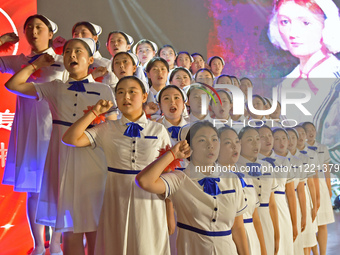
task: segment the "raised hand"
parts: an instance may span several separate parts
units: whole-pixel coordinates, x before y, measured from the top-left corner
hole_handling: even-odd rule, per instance
[[[150,114],[151,115],[156,113],[159,109],[158,104],[157,104],[153,102],[151,102],[147,103],[144,107],[144,112],[145,110],[146,114]]]
[[[174,154],[176,158],[182,159],[187,158],[190,156],[191,152],[190,147],[186,140],[179,142],[171,148],[171,150]]]
[[[62,38],[64,37],[59,36],[57,37],[53,40],[53,48],[55,49],[61,47],[63,47],[66,42],[66,39]]]
[[[113,105],[112,101],[105,100],[101,99],[102,100],[99,100],[93,108],[92,110],[98,115],[102,114],[108,111]]]
[[[94,79],[95,79],[99,77],[101,77],[107,74],[108,72],[107,68],[102,66],[95,68],[92,73],[91,73]]]
[[[12,43],[13,44],[17,43],[19,41],[19,37],[14,33],[7,33],[0,36],[0,46],[8,42]]]
[[[46,67],[50,66],[55,63],[55,61],[53,57],[53,56],[50,55],[46,53],[44,54],[43,54],[32,63],[36,68],[37,69],[44,67]]]

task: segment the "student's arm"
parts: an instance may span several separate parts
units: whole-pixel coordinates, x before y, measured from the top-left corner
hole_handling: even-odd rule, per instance
[[[294,181],[290,181],[292,182],[286,184],[286,195],[289,207],[290,214],[292,223],[293,233],[293,240],[294,242],[298,234],[297,225],[297,213],[296,198],[294,186]]]
[[[162,156],[150,164],[142,171],[136,176],[136,184],[141,188],[151,193],[160,194],[165,194],[166,188],[164,182],[160,179],[160,175],[162,174],[164,170],[174,159],[181,158],[185,158],[189,157],[190,153],[190,148],[186,140],[185,140],[178,143],[170,149],[172,150],[167,152]]]
[[[267,255],[266,247],[264,238],[263,231],[260,219],[258,213],[257,208],[255,208],[253,215],[253,221],[254,227],[256,231],[260,244],[261,250],[261,255]]]
[[[166,205],[166,213],[167,219],[168,231],[169,235],[170,235],[174,234],[176,226],[175,214],[173,204],[171,200],[167,198],[165,201]]]
[[[306,197],[304,185],[306,183],[302,181],[301,183],[300,181],[297,187],[297,194],[299,199],[299,203],[301,212],[301,231],[302,233],[305,229],[306,225],[306,218],[307,214],[306,207]]]
[[[310,193],[313,206],[311,209],[312,211],[312,221],[313,223],[316,217],[317,212],[316,203],[316,194],[314,182],[314,176],[308,178],[307,181],[308,188]]]
[[[237,249],[237,253],[240,255],[249,255],[249,246],[244,244],[248,244],[247,237],[245,231],[243,220],[243,215],[241,215],[236,217],[232,228],[232,238],[235,244]]]
[[[43,67],[46,67],[51,65],[55,62],[53,57],[48,54],[44,54],[41,56],[36,60],[32,63],[28,65],[15,74],[7,81],[5,85],[8,90],[20,96],[26,97],[28,98],[37,99],[38,97],[37,92],[33,83],[26,83],[27,80],[30,76],[32,74],[37,70]]]
[[[320,187],[318,174],[317,174],[313,177],[315,190],[316,198],[316,213],[319,210],[320,206]]]
[[[110,101],[104,100],[99,100],[92,110],[88,112],[74,123],[65,133],[62,139],[63,143],[70,146],[79,147],[85,147],[90,145],[90,142],[88,138],[85,134],[84,132],[87,128],[97,116],[104,113],[109,110],[112,106],[114,104]]]
[[[2,46],[4,44],[9,42],[13,44],[17,43],[19,41],[19,37],[14,33],[6,33],[0,36],[0,46]]]
[[[273,224],[274,232],[274,254],[277,254],[279,250],[279,242],[280,238],[279,225],[278,212],[276,203],[275,198],[274,192],[271,192],[269,203],[269,210],[271,218]]]

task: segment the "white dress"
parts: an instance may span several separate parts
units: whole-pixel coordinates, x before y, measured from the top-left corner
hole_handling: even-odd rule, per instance
[[[323,171],[322,165],[330,162],[330,155],[327,146],[324,145],[317,142],[316,141],[312,147],[317,147],[316,151],[318,155],[319,163],[321,167],[321,168],[318,173],[319,182],[320,188],[320,207],[317,213],[317,222],[318,226],[333,223],[335,220],[332,206],[325,178],[325,175]],[[307,145],[309,149],[311,146]]]
[[[316,245],[317,245],[317,241],[316,237],[317,227],[316,220],[312,221],[312,207],[313,207],[311,195],[309,191],[308,185],[305,185],[306,205],[306,225],[305,229],[302,233],[301,235],[303,240],[303,248],[312,247]],[[313,171],[309,171],[309,167],[314,165],[316,166],[318,165],[318,161],[316,152],[305,147],[303,150],[303,154],[301,151],[297,152],[294,156],[296,156],[300,159],[302,160],[303,164],[307,169],[308,167],[308,172],[305,173],[307,178],[313,178],[317,172]]]
[[[297,191],[297,187],[301,181],[302,182],[306,185],[306,177],[307,177],[306,173],[302,171],[303,169],[303,161],[299,158],[300,152],[297,150],[294,156],[291,154],[288,158],[292,167],[293,173],[292,171],[292,176],[294,176],[294,186],[296,198],[296,206],[297,226],[298,234],[294,242],[294,254],[297,255],[304,254],[304,250],[303,239],[301,231],[301,216],[302,216],[300,204],[298,195]]]
[[[103,204],[97,234],[95,253],[99,255],[112,254],[126,255],[135,254],[170,254],[168,230],[167,225],[165,202],[156,195],[145,191],[139,188],[135,183],[136,174],[156,159],[159,154],[159,149],[164,148],[170,144],[170,139],[166,130],[161,124],[147,120],[145,114],[134,123],[138,123],[144,129],[140,132],[141,138],[136,137],[132,138],[124,135],[127,125],[130,121],[123,116],[119,120],[107,122],[90,129],[85,132],[91,142],[92,148],[98,148],[104,151],[107,161],[108,167],[108,171]]]
[[[285,185],[295,180],[291,175],[291,169],[290,164],[287,158],[275,154],[275,160],[276,158],[275,164],[278,170],[275,173],[276,181],[278,185],[277,189],[274,191],[276,204],[277,204],[279,223],[280,238],[278,255],[294,254],[293,247],[293,234],[292,223],[288,204],[286,199],[285,192]]]
[[[195,174],[195,168],[192,163],[183,171],[175,171],[170,173],[162,174],[161,178],[164,182],[166,187],[165,198],[169,197],[173,202],[177,215],[178,234],[177,239],[177,254],[182,255],[192,254],[199,255],[219,255],[226,254],[226,250],[230,255],[237,255],[237,250],[231,236],[230,231],[233,226],[235,217],[243,214],[247,205],[241,183],[238,177],[233,173],[227,173],[215,172],[209,176],[207,176],[199,172]],[[202,186],[197,182],[206,177],[221,178],[217,184],[221,192],[221,194],[215,196],[205,193]]]
[[[251,177],[245,177],[244,179],[246,186],[244,187],[244,191],[246,199],[247,205],[248,205],[243,216],[243,220],[246,233],[248,242],[249,252],[250,255],[254,255],[261,254],[261,248],[257,233],[253,223],[253,216],[254,210],[258,207],[260,203]]]
[[[274,173],[270,171],[270,163],[260,160],[262,156],[259,153],[258,160],[254,161],[262,165],[260,170],[262,174],[260,176],[256,177],[246,174],[247,178],[251,178],[257,194],[259,202],[258,209],[258,214],[261,222],[267,253],[268,254],[274,254],[274,230],[272,221],[270,216],[269,207],[269,202],[271,193],[277,188],[277,184],[274,177]],[[246,166],[246,163],[252,163],[241,155],[237,163],[240,169],[241,166]],[[264,171],[264,167],[268,169],[268,171]]]
[[[6,164],[2,184],[14,185],[14,190],[20,192],[40,192],[42,178],[45,161],[52,128],[52,119],[48,104],[45,100],[39,101],[23,97],[17,96],[15,117],[12,126],[9,143]],[[62,56],[56,55],[52,48],[49,48],[42,53],[47,53],[53,56],[55,60],[54,65],[40,69],[35,77],[31,76],[26,82],[48,82],[57,79],[61,79],[64,68]],[[13,74],[21,70],[23,65],[27,66],[29,61],[37,54],[33,52],[29,56],[22,55],[0,57],[0,71],[4,73],[9,73]]]
[[[96,231],[98,224],[103,197],[106,177],[106,164],[103,152],[99,148],[93,151],[90,147],[78,148],[64,145],[61,141],[62,137],[71,124],[84,115],[84,111],[89,106],[95,105],[99,99],[114,100],[111,90],[107,85],[100,83],[94,82],[92,75],[87,75],[88,83],[83,83],[87,92],[79,92],[67,89],[72,86],[68,83],[63,83],[59,79],[48,83],[34,84],[40,100],[46,100],[52,113],[53,123],[51,138],[48,149],[41,190],[37,209],[36,222],[40,224],[56,227],[56,231],[64,232],[71,231],[78,233]],[[75,81],[70,78],[70,82]]]

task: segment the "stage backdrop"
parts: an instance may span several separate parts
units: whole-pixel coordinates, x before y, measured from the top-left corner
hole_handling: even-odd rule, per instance
[[[6,185],[0,185],[0,253],[3,255],[26,254],[33,245],[28,226],[26,216],[26,193],[13,192],[13,187]],[[18,1],[12,0],[0,0],[0,34],[14,32],[19,35],[20,41],[11,49],[7,52],[0,53],[0,55],[13,55],[22,53],[27,54],[30,48],[23,33],[23,25],[27,17],[37,12],[36,0],[22,0]],[[4,84],[10,77],[10,75],[0,73],[0,177],[2,181],[8,145],[8,141],[10,132],[15,110],[15,101],[16,97],[5,89]]]

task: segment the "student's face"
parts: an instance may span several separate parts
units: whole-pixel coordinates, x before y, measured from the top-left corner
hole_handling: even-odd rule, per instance
[[[232,79],[234,87],[235,86],[239,88],[240,88],[240,84],[238,80],[239,79],[233,78]]]
[[[136,71],[136,67],[133,63],[131,58],[126,54],[120,54],[120,55],[114,58],[112,65],[113,72],[114,72],[118,79],[120,79],[123,77],[128,76],[132,76],[135,71]]]
[[[305,146],[306,138],[306,134],[305,130],[301,127],[296,127],[295,129],[297,130],[299,137],[297,141],[297,146],[299,147],[303,147]]]
[[[288,142],[289,140],[288,145],[288,149],[290,152],[294,152],[296,148],[297,144],[297,140],[298,140],[296,135],[294,131],[288,131],[289,138]]]
[[[172,48],[168,47],[163,48],[160,52],[160,57],[166,60],[171,68],[174,65],[176,56],[175,57],[175,53]]]
[[[209,98],[207,94],[204,90],[196,88],[190,91],[189,100],[188,104],[190,105],[190,111],[194,114],[201,114],[202,108],[202,95],[205,96],[206,96],[206,108],[208,109],[209,102]]]
[[[276,110],[271,114],[270,115],[271,118],[274,119],[280,119],[281,111],[281,107],[279,103],[278,102]]]
[[[186,54],[180,54],[179,56],[178,54],[177,62],[177,66],[181,67],[185,67],[185,68],[189,69],[191,65],[191,61],[189,56]]]
[[[273,148],[274,139],[271,131],[267,128],[261,128],[258,130],[259,132],[261,144],[261,152],[266,153],[270,152]]]
[[[117,106],[124,116],[134,116],[132,117],[139,116],[142,112],[142,106],[145,101],[146,103],[147,97],[147,93],[143,94],[142,90],[138,82],[134,80],[130,79],[121,82],[118,86],[116,92],[116,96]]]
[[[160,100],[160,107],[162,111],[167,119],[176,120],[181,117],[182,114],[184,109],[184,103],[183,98],[181,94],[181,92],[174,88],[169,88],[162,92],[162,94]]]
[[[240,88],[246,97],[247,97],[248,89],[249,88],[253,87],[252,86],[251,82],[249,80],[243,79],[245,80],[242,80],[240,84]]]
[[[257,110],[264,110],[265,108],[265,106],[262,100],[257,97],[254,97],[252,103],[253,103],[253,107]],[[249,111],[249,115],[254,119],[260,119],[264,116],[256,115],[253,113]]]
[[[199,69],[200,69],[205,67],[205,63],[202,57],[198,55],[194,55],[193,57],[194,61],[191,65],[191,69],[194,75]]]
[[[255,109],[260,110],[264,110],[265,108],[265,106],[262,100],[257,97],[254,97],[253,100],[253,105]]]
[[[86,76],[88,72],[88,69],[89,65],[93,63],[93,57],[90,57],[88,52],[85,47],[83,43],[78,40],[71,40],[65,47],[63,58],[64,60],[64,65],[66,69],[70,74],[71,78],[73,74],[82,74],[82,76]]]
[[[306,134],[307,136],[307,140],[310,142],[314,142],[316,137],[316,130],[313,125],[309,124],[308,123],[305,127]]]
[[[224,66],[223,65],[223,64],[221,60],[217,58],[216,58],[211,61],[211,70],[214,74],[215,76],[219,76],[222,72]]]
[[[196,74],[196,81],[199,82],[204,83],[211,86],[213,85],[213,79],[211,75],[208,71],[204,70]]]
[[[49,40],[53,38],[53,34],[48,28],[44,22],[37,18],[32,18],[27,24],[25,30],[25,35],[27,40],[31,47],[34,51],[42,51],[48,48],[49,46]]]
[[[167,68],[164,63],[160,61],[156,61],[153,65],[150,70],[147,74],[148,78],[151,79],[153,87],[154,86],[165,86],[166,84],[167,79],[168,75],[168,71]]]
[[[190,77],[187,72],[180,70],[176,72],[172,79],[171,84],[172,84],[182,89],[187,86],[191,84],[191,80]]]
[[[256,159],[260,150],[261,146],[260,137],[259,133],[255,130],[254,130],[250,129],[252,130],[247,130],[243,135],[241,139],[241,155],[247,159],[252,161]]]
[[[234,131],[230,130],[226,130],[221,134],[220,139],[220,149],[219,153],[218,162],[223,165],[231,164],[235,164],[238,160],[240,155],[241,149],[241,143],[237,135]]]
[[[288,138],[285,132],[283,131],[276,131],[273,136],[274,138],[274,144],[273,148],[275,152],[276,153],[280,155],[285,155],[287,152],[288,146],[288,142],[289,144]]]
[[[322,33],[324,25],[323,18],[318,16],[314,14],[306,8],[297,4],[293,1],[289,1],[282,4],[278,11],[278,25],[280,34],[286,46],[292,55],[298,58],[310,56],[322,48]]]
[[[156,53],[148,43],[143,43],[139,45],[136,50],[137,52],[136,51],[139,60],[142,64],[143,65],[149,61],[154,57]]]
[[[225,92],[218,92],[218,96],[219,95],[222,102],[222,106],[220,103],[216,95],[214,97],[216,101],[216,105],[214,102],[212,102],[211,107],[212,111],[214,114],[216,119],[228,119],[229,117],[229,113],[231,109],[231,105],[232,106],[228,97]]]
[[[204,127],[200,128],[192,138],[191,136],[191,145],[192,153],[191,158],[195,166],[206,165],[213,165],[217,159],[219,154],[219,149],[220,145],[218,137],[216,132],[210,127]]]
[[[112,56],[119,52],[125,52],[129,50],[130,50],[131,46],[129,45],[128,44],[124,36],[120,33],[114,33],[112,34],[111,34],[107,44],[107,48],[111,55]]]
[[[94,36],[86,26],[82,25],[76,27],[72,36],[74,37],[72,38],[91,38],[95,41],[97,42],[98,38],[98,36]]]
[[[232,81],[229,77],[225,76],[223,76],[219,78],[216,84],[228,84],[232,85]]]

